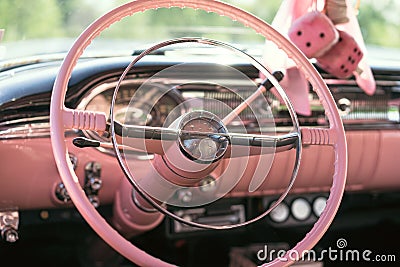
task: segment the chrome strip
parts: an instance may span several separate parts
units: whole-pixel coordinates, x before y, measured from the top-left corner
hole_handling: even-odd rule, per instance
[[[335,79],[331,78],[333,79],[324,79],[325,83],[329,86],[330,85],[351,85],[358,86],[356,81],[354,80],[345,80]],[[394,81],[380,80],[376,80],[376,85],[381,86],[400,86],[400,81]]]
[[[105,82],[95,87],[86,94],[82,99],[76,109],[85,109],[91,100],[99,94],[109,89],[115,88],[119,81],[114,81],[112,82]],[[152,78],[152,82],[157,83],[164,85],[173,86],[183,84],[188,84],[193,82],[189,79],[173,79],[161,78],[155,79],[157,78]],[[137,84],[139,85],[147,81],[147,78],[136,78],[132,79],[121,81],[121,85]],[[232,85],[248,85],[248,82],[246,83],[232,79],[231,82]],[[226,79],[215,79],[215,81],[221,80],[226,84],[231,84]],[[257,79],[253,81],[257,82]]]
[[[43,123],[38,123],[26,124],[17,126],[3,130],[0,130],[0,140],[20,139],[43,138],[50,138],[50,125],[48,121]],[[65,132],[65,136],[76,136],[79,130],[68,130]]]
[[[0,124],[0,140],[15,139],[42,138],[50,137],[49,116],[39,116],[41,117],[25,118],[2,122]],[[400,128],[399,124],[389,120],[373,120],[373,118],[356,120],[352,119],[346,119],[346,116],[341,116],[345,125],[346,130],[362,130],[385,129],[398,129]],[[77,108],[83,110],[92,99],[97,95],[111,88],[116,87],[118,81],[113,81],[111,82],[105,82],[96,86],[83,97]],[[352,85],[357,86],[356,80],[347,80],[329,78],[324,79],[328,86]],[[400,85],[400,81],[389,81],[380,79],[375,81],[378,86],[399,87]],[[157,82],[164,85],[171,85],[185,83],[183,80],[159,79]],[[147,78],[132,78],[128,80],[122,81],[122,85],[131,84],[140,84],[147,80]],[[288,127],[283,126],[276,129],[278,132],[282,132],[286,131]],[[239,81],[232,80],[231,83],[237,85]],[[103,148],[102,153],[106,152]]]
[[[8,121],[7,121],[0,123],[0,128],[6,127],[10,125],[23,124],[25,123],[26,124],[37,121],[49,121],[49,116],[39,116],[41,117],[37,117],[27,118],[19,119]]]
[[[5,130],[0,130],[0,140],[15,139],[24,139],[33,138],[46,137],[50,137],[50,127],[49,122],[45,122],[47,123],[41,123],[27,124],[10,128]]]
[[[40,123],[36,124],[27,124],[20,126],[11,128],[4,130],[0,130],[0,140],[20,139],[41,138],[50,138],[50,129],[48,123]],[[394,123],[392,124],[384,122],[379,123],[355,124],[345,123],[344,126],[346,131],[355,130],[378,130],[376,129],[387,130],[400,129],[400,125]],[[276,130],[277,133],[286,133],[292,128],[283,126],[284,127],[277,127]],[[113,151],[99,147],[98,150],[105,154],[114,155]],[[71,131],[65,135],[72,135],[76,134],[76,131]],[[253,127],[250,132],[259,132],[259,130]],[[154,155],[150,155],[149,154],[150,158]],[[143,156],[138,155],[139,158]]]

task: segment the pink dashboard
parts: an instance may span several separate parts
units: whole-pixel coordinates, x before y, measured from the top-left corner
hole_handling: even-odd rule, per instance
[[[5,207],[16,206],[22,209],[41,209],[71,206],[71,202],[65,203],[56,198],[56,187],[61,182],[52,153],[49,138],[32,138],[30,139],[19,139],[3,140],[0,149],[0,153],[4,156],[1,162],[2,177],[0,187],[2,199],[1,205]],[[365,131],[348,131],[346,135],[349,149],[349,166],[346,191],[385,191],[400,187],[400,181],[397,175],[400,167],[395,160],[400,157],[400,152],[397,148],[400,144],[400,133],[395,130],[369,130]],[[299,173],[291,193],[329,192],[333,168],[333,155],[331,147],[314,147],[304,148]],[[83,184],[84,179],[85,167],[89,162],[96,162],[101,165],[102,189],[99,195],[100,203],[108,204],[114,201],[116,191],[125,178],[116,160],[113,156],[101,152],[94,148],[81,149],[72,145],[72,139],[69,139],[71,144],[69,148],[70,153],[77,158],[76,172]],[[293,165],[294,155],[285,155],[291,153],[286,151],[285,154],[277,154],[274,162],[266,180],[255,192],[250,193],[248,188],[252,173],[247,171],[242,180],[229,192],[228,197],[246,197],[278,194],[285,189],[290,178],[290,170],[288,166]],[[247,162],[249,171],[255,166],[263,159],[256,156]],[[141,160],[136,160],[137,169],[141,169]],[[235,164],[240,165],[240,159],[236,159]],[[41,169],[37,166],[48,166]]]

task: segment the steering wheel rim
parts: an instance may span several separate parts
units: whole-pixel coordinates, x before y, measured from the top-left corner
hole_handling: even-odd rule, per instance
[[[347,145],[343,125],[334,100],[330,92],[319,73],[304,55],[286,38],[262,20],[243,10],[219,1],[197,0],[162,0],[158,1],[146,0],[138,0],[120,6],[103,15],[89,26],[77,39],[65,57],[55,81],[51,98],[50,113],[51,142],[56,164],[62,180],[72,200],[79,212],[97,234],[107,243],[123,256],[141,266],[169,266],[171,265],[141,250],[126,239],[107,222],[92,205],[82,189],[69,159],[67,147],[64,137],[64,131],[66,127],[66,109],[64,102],[70,76],[79,58],[88,45],[104,30],[116,22],[127,16],[150,9],[175,7],[201,9],[231,18],[253,29],[267,39],[279,45],[282,50],[286,52],[307,77],[320,99],[330,124],[329,132],[321,133],[317,131],[309,132],[308,140],[312,143],[317,143],[318,135],[328,134],[328,138],[332,144],[335,153],[334,172],[330,194],[324,211],[307,235],[282,257],[266,264],[275,266],[290,265],[295,259],[290,257],[291,250],[301,255],[305,251],[311,249],[325,233],[336,214],[344,191],[347,171]]]

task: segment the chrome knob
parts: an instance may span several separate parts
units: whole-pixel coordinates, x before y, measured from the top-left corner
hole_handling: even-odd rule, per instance
[[[13,243],[17,241],[19,239],[18,232],[14,229],[10,227],[6,227],[1,233],[2,237],[6,242]]]
[[[19,219],[19,215],[18,211],[14,210],[15,211],[11,210],[12,211],[0,211],[0,230],[2,239],[6,241],[7,242],[12,243],[16,242],[19,238],[18,233]]]
[[[90,177],[87,182],[87,186],[92,192],[96,192],[100,190],[102,186],[102,180],[100,178],[96,177]]]
[[[97,197],[99,196],[91,195],[87,197],[89,198],[89,200],[94,207],[97,208],[100,206],[100,199]]]
[[[191,191],[187,189],[181,189],[178,193],[178,199],[183,203],[188,203],[192,201],[193,196],[192,191]]]
[[[345,98],[342,98],[338,100],[337,104],[340,115],[344,116],[349,114],[351,111],[351,101],[349,99]]]
[[[71,200],[71,199],[67,190],[64,184],[63,183],[59,183],[56,187],[55,192],[57,199],[65,203]]]
[[[100,163],[96,162],[88,162],[85,166],[85,179],[84,188],[83,188],[89,200],[95,208],[99,207],[100,205],[100,201],[98,195],[100,190],[102,186],[101,171],[102,168]]]

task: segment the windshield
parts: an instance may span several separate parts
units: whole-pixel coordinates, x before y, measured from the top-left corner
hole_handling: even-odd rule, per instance
[[[66,52],[80,33],[94,20],[109,10],[128,1],[67,0],[38,0],[34,1],[20,0],[1,0],[0,5],[0,29],[5,29],[0,47],[0,60],[7,60],[29,56],[62,54]],[[115,24],[104,32],[88,49],[99,55],[131,54],[136,50],[144,49],[154,42],[177,37],[192,36],[211,38],[239,45],[243,48],[253,47],[264,42],[263,38],[242,25],[227,18],[210,13],[188,9],[173,8],[147,11],[125,19]],[[357,9],[360,26],[366,43],[372,49],[376,47],[387,47],[386,52],[400,47],[400,18],[397,13],[400,9],[400,2],[392,0],[359,0],[354,2],[353,8]],[[248,0],[227,0],[227,2],[240,7],[271,23],[282,1]]]

